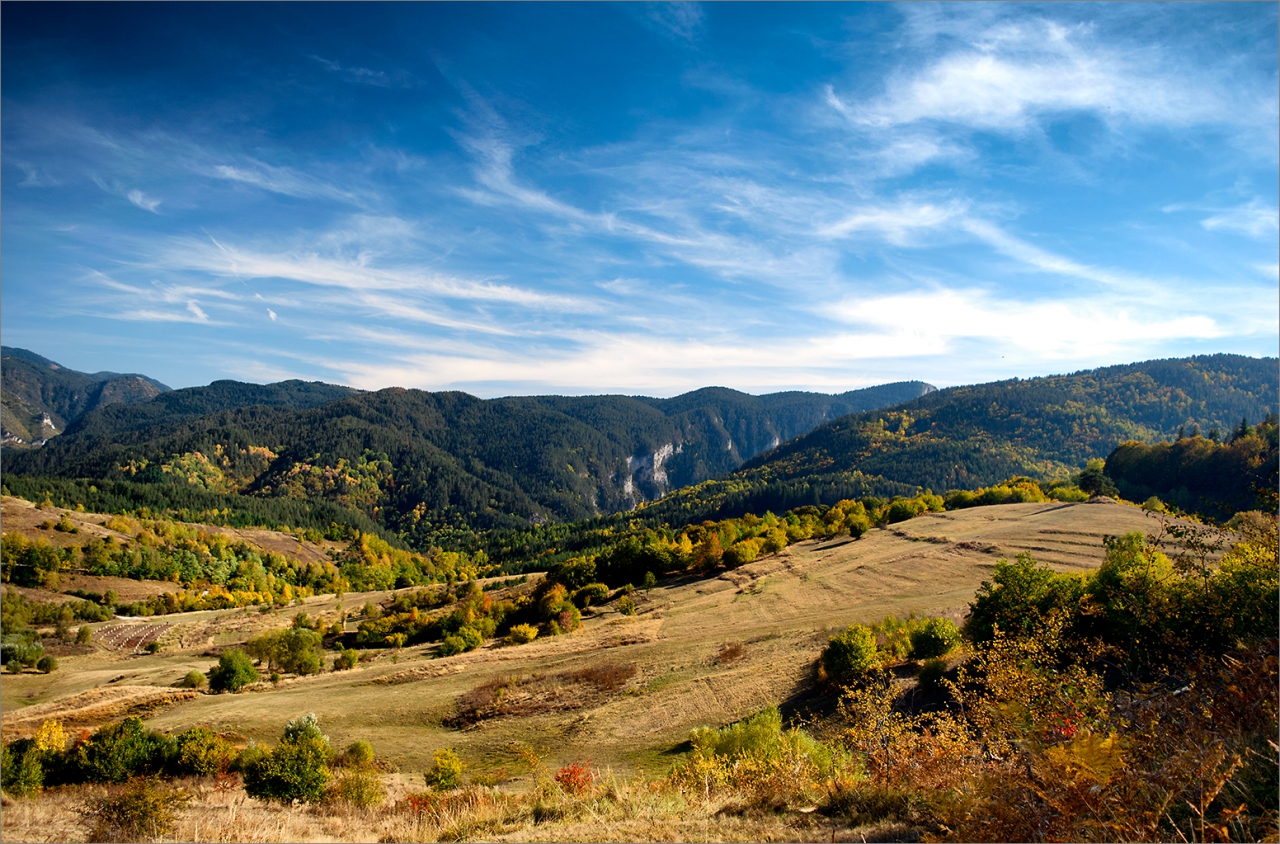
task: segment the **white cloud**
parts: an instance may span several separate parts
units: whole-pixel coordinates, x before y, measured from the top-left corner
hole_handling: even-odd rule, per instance
[[[204,272],[213,276],[258,279],[283,279],[320,287],[339,288],[362,292],[377,291],[414,292],[455,299],[498,302],[525,306],[557,309],[586,307],[587,303],[577,299],[488,281],[465,279],[410,267],[379,268],[374,264],[375,256],[363,252],[354,256],[324,255],[307,250],[258,251],[224,244],[211,238],[209,242],[186,238],[176,238],[151,258],[151,265],[171,270]]]
[[[1125,120],[1176,127],[1208,122],[1257,122],[1259,107],[1266,111],[1269,98],[1202,74],[1187,74],[1178,66],[1166,66],[1158,50],[1126,50],[1099,42],[1090,26],[1067,26],[1045,18],[974,26],[972,21],[953,22],[949,33],[965,43],[942,53],[918,70],[901,73],[890,80],[883,95],[864,104],[852,104],[828,90],[827,102],[854,122],[880,128],[926,121],[938,121],[989,130],[1020,131],[1049,113],[1090,112],[1108,122]]]
[[[138,207],[153,213],[158,213],[157,208],[161,204],[161,200],[148,197],[140,190],[134,189],[127,192],[127,199],[133,204]]]
[[[932,202],[907,198],[892,204],[867,206],[818,231],[820,237],[841,238],[864,233],[875,236],[895,246],[935,247],[947,232],[964,232],[999,252],[1033,270],[1111,285],[1152,286],[1150,281],[1132,275],[1078,262],[1022,240],[989,221],[971,213],[969,203],[959,200]]]
[[[1227,333],[1214,319],[1201,313],[1152,317],[1141,311],[1135,316],[1122,303],[1096,298],[1044,302],[997,299],[985,291],[940,289],[849,300],[831,309],[832,313],[870,333],[855,335],[856,342],[867,354],[884,346],[888,356],[910,354],[913,348],[924,354],[944,354],[955,339],[976,338],[999,344],[1007,344],[1040,358],[1066,358],[1127,351],[1154,340],[1213,339]]]
[[[208,322],[208,316],[198,304],[198,303],[193,300],[187,302],[187,310],[201,322]]]
[[[314,55],[310,57],[330,71],[344,77],[350,82],[378,87],[409,87],[412,83],[412,79],[409,74],[399,71],[394,73],[357,66],[345,66],[337,62]]]
[[[1036,246],[1013,236],[988,221],[975,218],[966,218],[961,221],[962,228],[1003,254],[1039,271],[1093,281],[1109,285],[1123,285],[1142,284],[1146,281],[1134,276],[1080,263]]]
[[[676,2],[659,2],[646,4],[644,8],[648,21],[655,25],[662,31],[680,40],[692,42],[700,35],[704,27],[704,11],[699,3],[680,0]]]
[[[277,316],[276,312],[269,308],[268,307],[267,313],[271,321],[277,321]]]
[[[1225,230],[1247,235],[1254,238],[1273,237],[1276,231],[1280,229],[1280,212],[1264,203],[1261,199],[1256,198],[1248,203],[1218,213],[1201,221],[1201,226],[1210,231]]]
[[[321,180],[286,167],[275,167],[254,159],[248,159],[238,165],[220,164],[207,167],[201,166],[196,169],[217,178],[251,185],[275,193],[300,198],[326,198],[359,205],[361,201],[353,194]]]
[[[963,202],[951,201],[939,204],[924,202],[903,201],[891,206],[873,206],[860,209],[836,223],[819,230],[818,235],[828,237],[842,237],[861,232],[871,232],[896,245],[909,245],[916,234],[922,231],[933,231],[949,225],[966,214],[967,207]]]

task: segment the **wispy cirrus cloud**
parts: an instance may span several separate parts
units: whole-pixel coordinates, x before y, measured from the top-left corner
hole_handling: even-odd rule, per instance
[[[273,193],[305,199],[324,198],[352,204],[361,204],[360,199],[352,192],[338,187],[316,177],[300,173],[290,167],[278,167],[250,158],[234,164],[197,165],[195,169],[215,178],[250,185]],[[203,153],[201,157],[208,157],[210,153]]]
[[[412,75],[402,70],[390,72],[363,67],[347,65],[313,54],[310,58],[329,71],[336,74],[353,83],[378,87],[410,87],[414,81]]]
[[[1210,231],[1224,230],[1239,233],[1255,238],[1263,238],[1274,235],[1280,228],[1280,212],[1257,197],[1250,202],[1218,212],[1200,221],[1201,226]]]
[[[641,17],[650,27],[674,39],[684,42],[693,42],[703,33],[705,26],[705,14],[700,2],[655,2],[642,4],[639,8]]]
[[[126,193],[126,198],[133,204],[138,207],[153,213],[158,213],[158,208],[161,203],[160,199],[149,197],[140,190],[134,189]]]

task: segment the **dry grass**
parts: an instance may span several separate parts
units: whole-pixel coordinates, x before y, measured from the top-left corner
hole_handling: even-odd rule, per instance
[[[705,801],[663,784],[621,782],[607,774],[597,786],[576,797],[553,785],[522,792],[506,792],[474,786],[413,801],[408,799],[412,792],[403,778],[387,778],[389,798],[382,806],[365,809],[341,805],[287,807],[250,800],[241,789],[220,792],[209,779],[178,782],[194,798],[180,812],[170,840],[219,842],[440,841],[478,840],[551,841],[843,841],[883,840],[893,828],[882,826],[852,826],[811,811],[739,812],[739,795],[727,794]],[[0,821],[4,841],[85,841],[90,827],[81,813],[85,806],[107,794],[105,786],[82,786],[47,790],[38,800],[17,799],[6,806]]]
[[[739,643],[731,643],[723,646],[715,658],[716,663],[722,665],[727,665],[737,661],[745,656],[745,648]]]
[[[637,672],[636,665],[607,664],[585,667],[549,676],[540,674],[519,678],[497,678],[483,683],[460,696],[457,702],[457,714],[445,720],[447,726],[468,727],[485,720],[500,717],[522,717],[549,712],[575,710],[599,704],[604,695],[620,691]]]
[[[35,705],[13,712],[4,712],[3,730],[5,741],[32,734],[45,720],[60,720],[65,727],[78,729],[97,725],[129,716],[153,714],[158,709],[178,704],[197,696],[198,692],[191,690],[168,689],[145,686],[113,686],[106,688],[96,689],[48,703]]]
[[[946,538],[949,542],[912,541],[886,530],[873,530],[859,541],[805,542],[737,569],[729,578],[690,579],[662,585],[640,599],[640,614],[629,619],[610,611],[588,618],[574,635],[541,638],[522,647],[487,647],[445,659],[432,659],[429,646],[408,647],[348,671],[292,679],[236,695],[196,695],[147,717],[150,726],[173,731],[197,724],[274,744],[286,720],[314,711],[337,747],[362,738],[404,772],[429,769],[434,751],[452,746],[475,772],[492,771],[509,764],[505,748],[516,740],[548,747],[555,763],[588,758],[623,775],[666,773],[674,759],[667,752],[684,741],[692,727],[725,724],[785,700],[803,709],[809,694],[813,664],[828,636],[849,624],[911,613],[958,616],[998,558],[1029,550],[1059,570],[1086,570],[1103,561],[1102,536],[1152,528],[1140,510],[1117,505],[1063,505],[1051,503],[983,507],[926,516],[904,523],[912,536]],[[164,617],[176,626],[165,634],[161,654],[136,656],[102,652],[67,658],[55,674],[8,676],[0,689],[7,736],[10,716],[30,705],[47,703],[111,685],[146,686],[166,694],[189,670],[207,671],[215,661],[204,650],[229,646],[264,628],[284,626],[300,608],[315,616],[334,613],[337,599],[326,595],[274,613],[227,611]],[[524,707],[521,717],[491,717],[478,728],[463,730],[447,722],[459,713],[459,700],[475,690],[537,675],[544,679],[505,691],[503,706]],[[633,665],[636,673],[618,690],[601,692],[594,683],[547,679],[608,665]],[[349,611],[394,593],[346,594],[341,603]],[[743,643],[746,658],[731,659],[725,643]]]

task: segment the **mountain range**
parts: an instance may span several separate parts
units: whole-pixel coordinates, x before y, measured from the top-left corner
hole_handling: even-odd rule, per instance
[[[317,382],[288,381],[264,386],[224,380],[202,387],[168,391],[140,376],[128,376],[158,392],[136,403],[64,403],[66,430],[37,449],[4,449],[6,484],[34,484],[34,479],[84,479],[85,487],[167,508],[275,513],[348,513],[411,546],[447,545],[480,532],[595,519],[632,510],[641,521],[672,524],[856,498],[975,488],[1016,476],[1062,478],[1128,441],[1156,442],[1187,434],[1235,430],[1242,420],[1258,421],[1280,406],[1276,359],[1212,355],[1129,364],[1060,375],[939,389],[921,382],[901,382],[835,395],[795,392],[756,396],[714,386],[667,399],[621,396],[534,396],[482,400],[468,394],[391,388],[369,393]],[[5,397],[13,371],[24,385],[43,375],[39,389],[23,385],[24,395],[60,395],[53,379],[94,379],[28,353],[5,350]]]
[[[935,391],[922,381],[890,384],[834,395],[799,392],[754,396],[724,388],[707,388],[667,399],[620,396],[534,396],[482,400],[464,393],[390,389],[365,393],[327,384],[292,381],[262,386],[221,380],[208,386],[169,391],[141,403],[96,408],[76,417],[62,434],[34,451],[5,453],[4,470],[21,475],[187,486],[222,495],[331,500],[376,518],[392,531],[418,543],[439,539],[442,532],[522,526],[538,522],[576,520],[626,510],[674,489],[728,474],[748,459],[838,417],[899,403]]]

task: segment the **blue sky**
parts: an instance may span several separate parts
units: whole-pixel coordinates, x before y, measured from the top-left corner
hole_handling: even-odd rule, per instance
[[[353,4],[5,4],[3,14],[2,325],[4,344],[26,347],[80,370],[139,371],[180,387],[228,377],[262,382],[294,377],[375,388],[463,389],[478,395],[619,392],[670,395],[713,383],[759,393],[795,388],[831,392],[916,377],[942,386],[1213,351],[1275,356],[1279,342],[1277,4]]]

